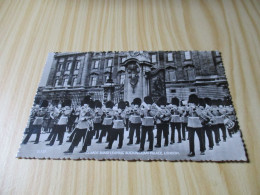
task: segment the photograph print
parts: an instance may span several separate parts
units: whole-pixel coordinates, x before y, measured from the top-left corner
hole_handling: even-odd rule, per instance
[[[248,161],[244,144],[230,93],[220,51],[127,51],[119,52],[109,51],[107,52],[80,52],[49,53],[47,60],[36,94],[28,121],[17,156],[19,158],[57,159],[136,160],[199,161],[211,161],[215,162],[228,161]]]

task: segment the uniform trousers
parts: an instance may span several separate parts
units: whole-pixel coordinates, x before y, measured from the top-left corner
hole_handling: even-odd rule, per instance
[[[220,124],[217,126],[221,129],[222,133],[223,140],[226,141],[226,135],[227,137],[226,132],[226,128],[224,124]]]
[[[211,126],[215,136],[215,143],[218,144],[219,144],[220,139],[219,126],[218,124],[215,124]]]
[[[181,123],[176,123],[172,122],[170,123],[171,127],[171,142],[174,143],[175,143],[175,127],[177,129],[178,135],[178,142],[180,143],[182,141],[181,136]]]
[[[83,138],[83,142],[84,142],[86,135],[87,131],[87,127],[86,129],[80,129],[76,128],[74,131],[74,134],[72,142],[68,150],[68,151],[73,152],[74,148],[74,147],[78,146],[78,145]],[[86,152],[87,149],[88,148],[84,148]]]
[[[38,143],[40,138],[41,131],[42,125],[32,125],[31,128],[30,128],[28,133],[22,143],[24,144],[28,144],[27,143],[29,140],[32,134],[36,133],[36,138],[35,143]]]
[[[207,125],[205,125],[204,127],[203,125],[202,132],[202,137],[204,145],[204,149],[206,149],[205,143],[206,143],[205,133],[207,135],[209,143],[209,148],[213,148],[214,144],[213,138],[212,131],[211,127]]]
[[[149,146],[149,150],[150,148],[152,151],[153,147],[153,143],[154,137],[153,132],[154,126],[144,126],[142,125],[141,141],[140,148],[140,149],[144,150],[144,148],[146,137],[146,133],[148,133]]]
[[[182,125],[182,139],[185,140],[186,140],[186,135],[187,123],[182,123],[181,127]]]
[[[102,130],[98,140],[98,142],[102,142],[102,138],[107,135],[106,141],[109,142],[111,136],[112,126],[113,125],[102,125]]]
[[[125,119],[126,127],[126,131],[128,131],[129,127],[129,118],[127,118]]]
[[[196,132],[199,139],[200,145],[200,151],[203,152],[205,151],[204,146],[203,140],[202,137],[202,128],[197,128],[187,127],[189,132],[189,141],[190,153],[195,154],[195,146],[194,142],[195,132]]]
[[[61,145],[63,142],[64,136],[66,129],[66,125],[54,125],[53,130],[53,135],[49,145],[53,145],[57,136],[58,136],[59,144]]]
[[[161,142],[162,132],[165,139],[165,141],[164,145],[167,146],[168,146],[169,132],[169,123],[163,123],[155,125],[157,126],[157,145],[160,146],[161,146]]]
[[[96,134],[95,138],[98,139],[99,138],[100,130],[102,130],[102,124],[100,123],[94,123],[94,130]]]
[[[136,132],[137,142],[138,143],[140,143],[140,131],[141,123],[133,124],[132,122],[130,126],[129,139],[129,143],[133,144],[131,143],[133,143],[134,132]]]
[[[124,134],[124,128],[117,129],[113,128],[112,129],[110,135],[110,137],[108,147],[111,148],[112,148],[113,142],[118,139],[116,138],[119,137],[119,140],[118,147],[121,148],[123,144]]]

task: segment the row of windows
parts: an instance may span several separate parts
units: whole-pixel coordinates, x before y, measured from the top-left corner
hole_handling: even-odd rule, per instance
[[[55,82],[55,87],[62,86],[66,87],[71,86],[68,83],[69,79],[67,77],[65,80],[64,78],[62,85],[59,85],[59,79],[56,79]],[[96,86],[97,84],[97,78],[99,77],[95,76],[92,76],[90,79],[90,86]],[[121,74],[119,77],[119,84],[124,84],[125,78],[125,74]],[[72,85],[72,86],[76,86],[77,84],[77,78],[73,78]],[[109,76],[107,75],[104,76],[104,80],[106,83],[109,78]]]
[[[72,61],[66,63],[65,68],[66,71],[70,71],[72,67]],[[99,66],[100,60],[95,60],[93,65],[93,69],[99,69]],[[152,63],[156,63],[157,61],[157,56],[156,54],[152,54],[151,57],[151,61]],[[171,52],[167,53],[168,61],[173,61],[173,53]],[[185,59],[187,60],[191,59],[191,55],[189,51],[186,51],[185,54]],[[80,61],[76,61],[75,70],[79,70],[81,65],[81,63]],[[113,59],[108,59],[107,62],[107,67],[111,67],[112,65]],[[61,62],[58,66],[58,71],[62,71],[60,70],[64,69],[64,66]],[[126,57],[122,57],[121,59],[121,63],[125,61],[126,59]]]
[[[185,60],[190,60],[191,59],[191,55],[190,51],[186,51],[184,52],[185,58]],[[174,53],[171,52],[167,53],[167,61],[171,62],[172,60],[173,62],[173,54]],[[152,54],[151,57],[151,61],[152,63],[156,63],[157,61],[157,55],[156,54]]]
[[[194,93],[196,93],[196,88],[191,88],[190,87],[189,92]],[[176,89],[172,89],[171,88],[170,93],[176,93]]]
[[[191,55],[190,51],[187,51],[183,54],[185,54],[185,60],[189,60],[191,59]],[[157,61],[157,56],[156,54],[152,54],[151,57],[151,61],[152,63],[156,63]],[[169,61],[173,61],[173,54],[174,53],[171,52],[167,53],[168,62]],[[95,60],[93,66],[94,69],[98,69],[99,67],[100,60]],[[112,59],[108,59],[107,62],[107,66],[105,67],[111,67],[112,65]],[[121,63],[123,63],[126,59],[126,57],[121,57]]]
[[[68,62],[67,62],[65,66],[65,70],[67,71],[71,70],[72,66],[72,61]],[[81,62],[79,61],[77,61],[75,66],[75,70],[79,70],[81,65]],[[63,63],[59,63],[58,66],[57,70],[60,71],[63,69],[64,69],[64,64]]]
[[[59,85],[59,79],[56,79],[55,82],[55,87],[62,86],[66,87],[70,86],[68,83],[69,79],[67,78],[63,80],[63,84],[61,85]],[[77,84],[77,78],[73,78],[72,86],[76,86]]]
[[[99,77],[95,76],[92,76],[90,79],[90,86],[96,86],[97,84],[97,78]],[[120,74],[118,78],[119,80],[119,84],[124,84],[125,78],[125,74],[121,74],[121,76]],[[104,77],[104,82],[108,82],[107,81],[109,78],[108,74],[107,76],[106,74]]]

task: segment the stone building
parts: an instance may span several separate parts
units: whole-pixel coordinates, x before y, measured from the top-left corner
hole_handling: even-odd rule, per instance
[[[132,51],[128,52],[96,52],[74,53],[56,53],[51,67],[46,86],[39,88],[36,98],[41,99],[46,98],[56,103],[66,98],[71,98],[74,104],[78,104],[85,95],[91,95],[94,100],[98,99],[102,101],[106,101],[112,99],[115,103],[122,99],[126,100],[130,102],[136,97],[142,98],[147,95],[151,95],[155,100],[162,95],[166,96],[170,103],[172,97],[177,97],[182,100],[187,100],[190,94],[196,94],[200,97],[207,97],[215,99],[222,99],[229,94],[228,87],[220,54],[215,51],[179,51],[135,52]]]

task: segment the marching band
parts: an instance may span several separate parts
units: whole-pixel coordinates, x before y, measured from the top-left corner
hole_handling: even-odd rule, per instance
[[[153,147],[157,148],[161,148],[162,139],[164,139],[164,143],[163,147],[170,147],[170,145],[175,144],[175,132],[177,132],[177,143],[180,144],[184,141],[189,141],[189,152],[188,156],[192,157],[195,156],[195,133],[198,137],[200,150],[200,155],[206,155],[206,139],[209,145],[208,149],[213,151],[214,145],[219,146],[221,141],[226,142],[227,135],[231,136],[238,131],[238,126],[234,110],[231,101],[213,100],[209,98],[198,98],[195,94],[191,94],[188,101],[182,101],[177,98],[172,98],[171,103],[167,103],[167,98],[162,96],[155,103],[151,96],[144,97],[143,101],[139,98],[135,98],[131,104],[122,100],[115,104],[111,101],[107,101],[104,105],[100,100],[92,100],[90,96],[87,96],[82,100],[81,105],[72,106],[71,100],[67,99],[63,103],[56,106],[49,104],[47,100],[43,100],[41,105],[36,104],[32,109],[25,137],[22,144],[27,144],[32,134],[36,134],[35,144],[39,143],[41,133],[49,133],[48,138],[44,141],[50,141],[45,145],[52,146],[55,142],[57,138],[59,145],[63,145],[64,135],[66,131],[70,134],[69,139],[66,141],[70,143],[69,149],[63,152],[71,155],[82,140],[82,149],[78,152],[83,153],[87,152],[87,147],[91,147],[93,139],[97,139],[97,144],[102,143],[103,137],[108,145],[104,148],[108,150],[112,149],[114,141],[118,140],[118,144],[117,149],[122,149],[125,131],[129,131],[128,136],[129,141],[125,146],[132,147],[135,138],[135,144],[140,146],[138,152],[143,152],[145,149],[145,143],[149,142],[147,151],[153,151]],[[156,130],[157,133],[154,139],[154,130]],[[146,140],[146,134],[148,134],[148,140]],[[156,145],[153,144],[156,137]]]

